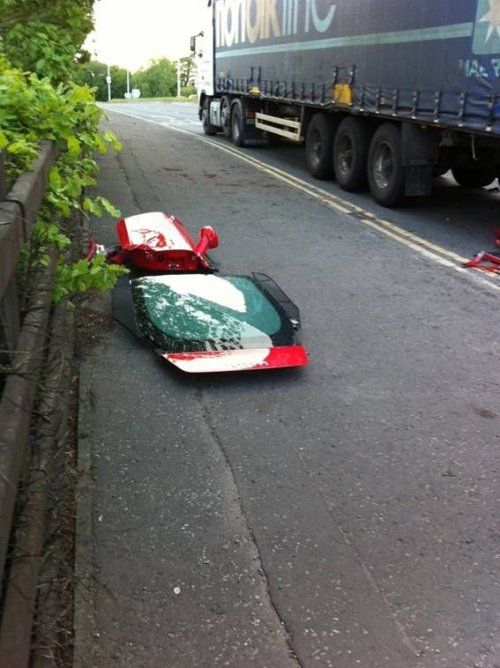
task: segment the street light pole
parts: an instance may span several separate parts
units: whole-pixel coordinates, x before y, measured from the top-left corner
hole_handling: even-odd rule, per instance
[[[177,97],[179,98],[181,97],[181,93],[180,76],[181,62],[180,58],[178,59],[177,60]]]
[[[112,101],[111,100],[111,79],[110,66],[108,63],[107,68],[107,74],[106,79],[108,91],[108,102]]]
[[[130,95],[130,71],[127,67],[127,97],[131,96]]]

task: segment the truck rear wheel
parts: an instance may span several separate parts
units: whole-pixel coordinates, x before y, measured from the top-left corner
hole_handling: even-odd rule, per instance
[[[389,207],[397,205],[404,196],[404,168],[402,163],[401,134],[399,127],[391,123],[386,123],[378,128],[372,139],[368,156],[368,178],[370,190],[373,197],[379,204]]]
[[[370,128],[365,120],[352,118],[345,118],[340,124],[335,136],[333,155],[333,164],[336,179],[342,189],[353,192],[363,190],[367,185],[367,162],[370,143]]]
[[[248,132],[243,105],[241,100],[237,99],[233,104],[230,117],[230,134],[233,144],[239,147],[243,147],[247,145],[248,137]]]
[[[452,171],[453,176],[459,185],[465,188],[478,188],[490,185],[496,176],[494,168],[484,167],[470,169],[468,168],[453,168]]]
[[[315,178],[322,179],[327,179],[333,175],[332,155],[335,127],[332,121],[324,114],[319,113],[313,116],[308,127],[306,139],[306,158],[308,167],[310,172]]]
[[[222,130],[225,137],[231,138],[231,127],[230,123],[231,113],[231,104],[230,100],[228,96],[223,96],[221,100],[221,114]]]
[[[218,133],[219,129],[218,127],[210,124],[209,119],[209,108],[210,100],[206,98],[203,103],[202,116],[202,124],[203,130],[206,135],[212,136]]]

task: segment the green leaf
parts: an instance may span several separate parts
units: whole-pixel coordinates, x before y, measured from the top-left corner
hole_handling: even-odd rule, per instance
[[[77,138],[73,136],[69,136],[67,140],[67,147],[69,152],[71,156],[75,157],[79,157],[81,149],[81,145]]]
[[[98,217],[102,216],[103,211],[101,207],[96,200],[89,197],[84,199],[83,205],[83,209],[88,212]]]
[[[56,167],[54,167],[50,170],[49,177],[49,181],[50,185],[54,190],[58,190],[61,186],[62,184],[62,180],[60,175],[59,172]]]
[[[118,209],[107,199],[101,196],[96,197],[102,206],[105,211],[109,214],[115,218],[119,218],[121,214],[119,209]]]
[[[78,86],[74,88],[71,96],[71,100],[73,104],[81,102],[87,103],[94,102],[94,97],[92,93],[89,88],[82,86]]]
[[[118,152],[122,150],[122,146],[119,140],[115,134],[116,133],[114,133],[110,131],[105,131],[103,135],[103,137],[106,143],[110,145],[114,150]]]
[[[13,143],[8,144],[7,151],[12,154],[20,154],[30,149],[30,144],[25,140],[21,138],[17,141],[11,142]]]

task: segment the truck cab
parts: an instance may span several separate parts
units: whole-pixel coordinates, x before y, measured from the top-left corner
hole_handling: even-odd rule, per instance
[[[214,42],[213,13],[210,1],[205,5],[202,21],[202,30],[196,35],[191,37],[190,47],[197,69],[197,74],[196,83],[200,113],[200,120],[204,100],[214,96]]]

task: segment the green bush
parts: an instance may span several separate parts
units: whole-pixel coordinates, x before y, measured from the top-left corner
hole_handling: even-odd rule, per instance
[[[55,244],[61,251],[71,243],[60,227],[58,222],[70,216],[75,209],[87,215],[101,216],[106,212],[118,218],[119,212],[103,197],[81,196],[84,189],[95,185],[98,168],[94,158],[96,153],[106,151],[109,146],[119,151],[119,142],[112,132],[99,133],[98,128],[102,113],[95,103],[94,93],[87,87],[78,85],[71,80],[70,74],[74,69],[79,46],[91,24],[89,13],[93,3],[89,0],[53,0],[47,4],[38,0],[4,0],[4,13],[0,19],[0,149],[5,151],[8,180],[12,181],[22,172],[30,169],[41,139],[54,141],[59,148],[58,157],[50,172],[48,187],[34,227],[34,241],[40,246],[39,261],[44,262],[44,245]],[[75,290],[108,289],[123,269],[119,267],[105,265],[101,262],[67,264],[61,252],[56,279],[54,296],[56,300],[71,296]],[[28,47],[23,40],[28,37],[34,38]],[[67,22],[62,29],[59,23],[63,18]],[[12,66],[10,59],[18,66]]]
[[[161,59],[152,61],[149,67],[134,73],[133,78],[133,87],[141,89],[141,96],[146,98],[151,97],[167,97],[176,95],[177,91],[177,74],[175,64],[167,59]]]
[[[106,80],[108,68],[106,64],[96,61],[91,60],[78,66],[75,70],[73,76],[73,80],[80,85],[87,86],[93,90],[97,101],[108,101],[108,88]],[[127,73],[126,69],[115,66],[111,66],[110,70],[111,80],[111,95],[112,99],[123,98],[127,88]]]
[[[0,37],[2,41],[1,50],[7,57],[12,67],[35,73],[41,77],[47,77],[55,83],[65,82],[70,78],[71,72],[78,60],[84,59],[89,55],[83,53],[81,47],[86,37],[93,27],[92,12],[95,0],[20,0],[0,0]]]
[[[181,95],[184,97],[189,97],[197,94],[197,90],[195,86],[187,85],[189,86],[185,86],[181,87]]]

